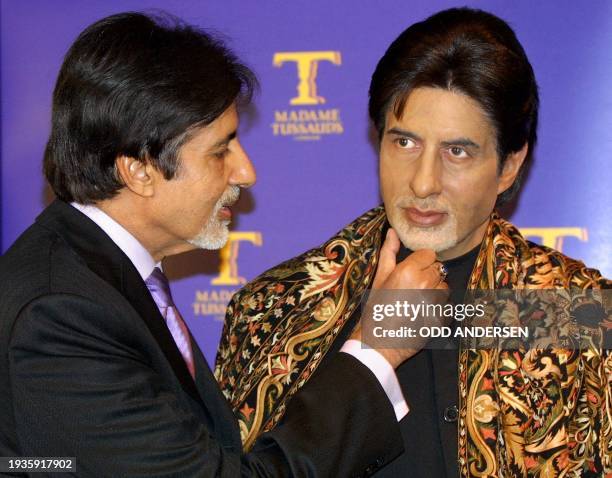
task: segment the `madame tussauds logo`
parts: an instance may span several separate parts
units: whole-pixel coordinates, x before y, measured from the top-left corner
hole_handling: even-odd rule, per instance
[[[240,246],[246,243],[254,246],[261,247],[263,243],[261,231],[230,231],[227,244],[219,252],[219,264],[218,275],[210,279],[210,288],[199,289],[195,291],[195,299],[192,305],[194,316],[204,316],[219,321],[223,321],[227,306],[236,290],[247,282],[245,278],[240,275],[238,264]]]
[[[275,110],[274,115],[274,121],[271,125],[274,136],[290,136],[297,140],[319,140],[323,135],[340,134],[344,132],[339,109],[335,108],[312,108],[312,106],[327,104],[326,98],[318,93],[317,79],[319,63],[325,61],[337,66],[341,65],[341,54],[337,51],[310,51],[308,52],[279,52],[274,54],[273,63],[274,67],[281,67],[286,63],[292,63],[296,65],[297,75],[297,95],[289,100],[289,105],[298,107],[286,110]]]

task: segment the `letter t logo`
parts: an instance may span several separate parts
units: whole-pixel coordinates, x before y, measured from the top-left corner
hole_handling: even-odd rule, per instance
[[[262,238],[261,233],[252,231],[231,231],[229,235],[227,244],[219,251],[220,259],[219,275],[211,280],[211,285],[238,285],[246,283],[245,278],[241,277],[238,272],[238,266],[237,262],[239,251],[240,243],[246,241],[258,246],[262,246]]]
[[[312,51],[310,52],[283,52],[275,53],[273,60],[273,65],[279,67],[286,62],[296,62],[299,82],[297,88],[298,95],[290,100],[290,105],[313,105],[325,103],[325,98],[317,95],[316,76],[317,78],[318,64],[321,61],[328,61],[335,65],[341,65],[341,56],[339,51]]]

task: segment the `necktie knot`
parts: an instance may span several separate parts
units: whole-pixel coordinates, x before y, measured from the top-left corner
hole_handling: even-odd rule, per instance
[[[157,267],[155,267],[152,273],[145,281],[145,283],[151,294],[156,304],[160,309],[163,308],[173,307],[174,303],[171,294],[168,280],[164,273]]]

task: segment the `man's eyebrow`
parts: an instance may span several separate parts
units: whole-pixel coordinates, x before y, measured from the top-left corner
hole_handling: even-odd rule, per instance
[[[230,142],[237,137],[237,131],[233,131],[226,137],[214,144],[211,148],[212,150],[225,146]]]
[[[388,134],[407,137],[417,140],[421,140],[421,137],[415,133],[395,127],[390,129],[385,132]]]
[[[480,149],[480,146],[469,138],[461,137],[462,138],[451,139],[453,140],[445,141],[441,142],[441,146],[445,147],[454,146],[459,146],[470,147],[474,149]]]

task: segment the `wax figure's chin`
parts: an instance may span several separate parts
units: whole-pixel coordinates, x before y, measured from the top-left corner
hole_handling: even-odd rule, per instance
[[[402,217],[393,217],[394,215],[389,215],[389,220],[391,225],[397,233],[400,240],[405,247],[413,251],[426,248],[431,249],[438,253],[445,251],[455,246],[458,242],[458,226],[456,217],[453,213],[449,213],[442,224],[425,227],[413,225],[409,221]]]

